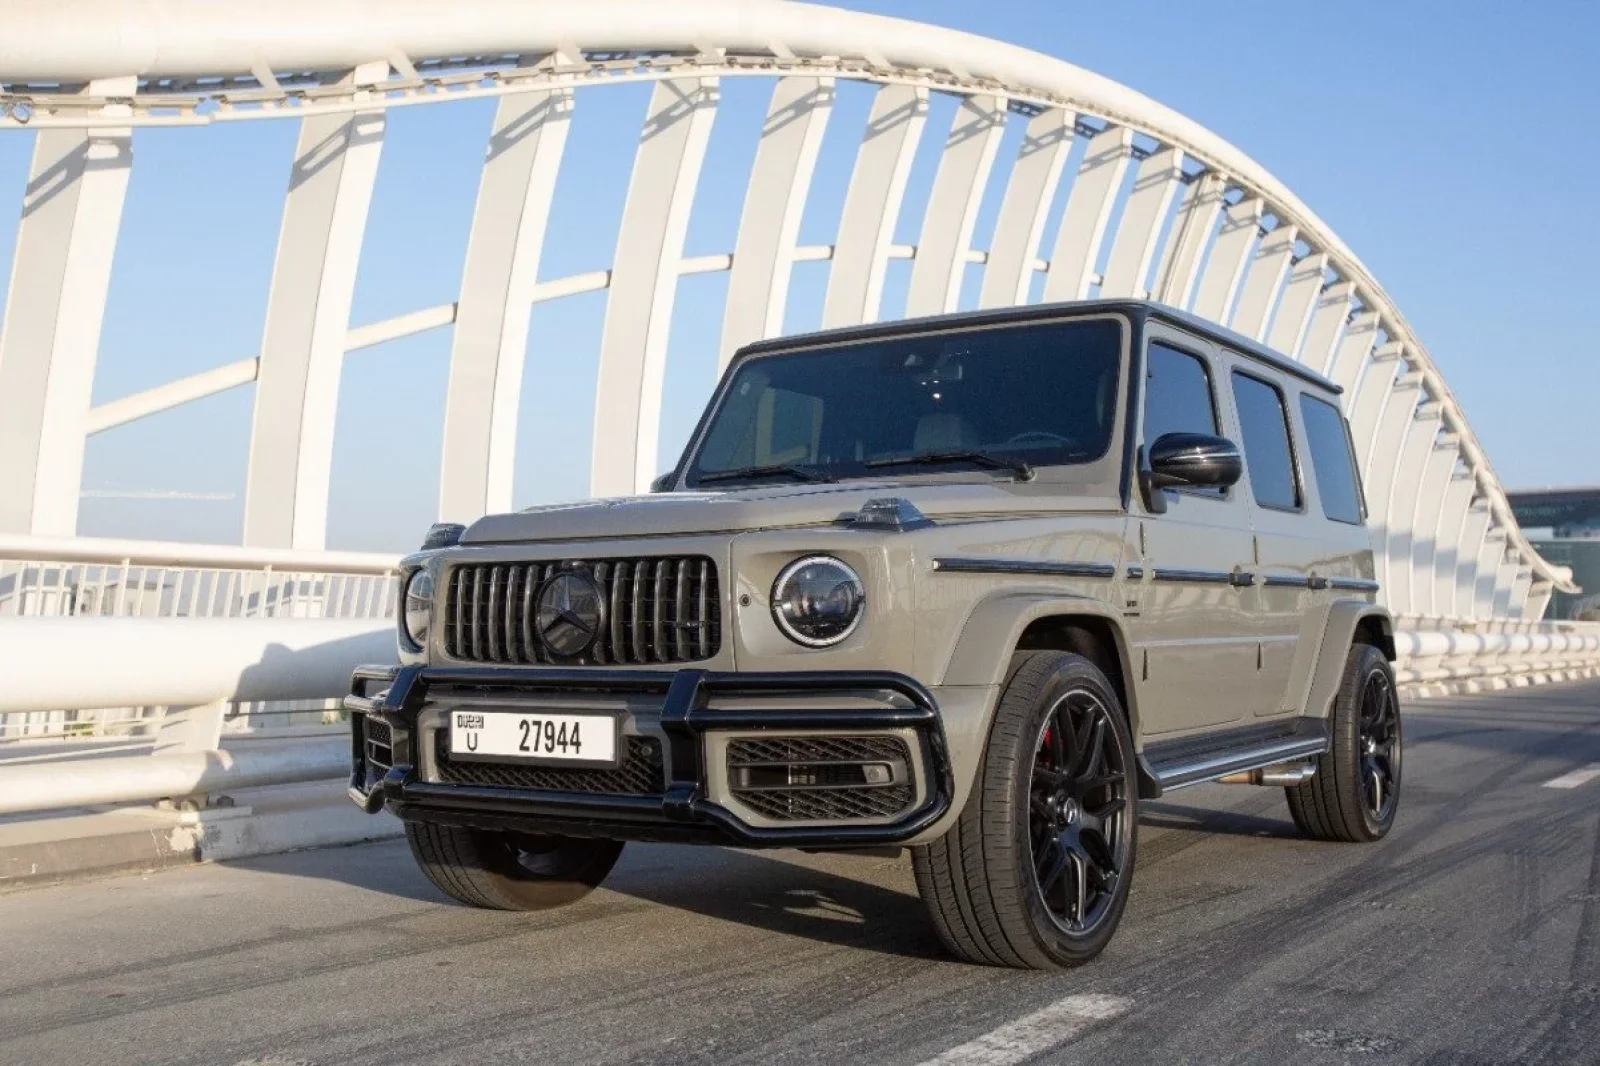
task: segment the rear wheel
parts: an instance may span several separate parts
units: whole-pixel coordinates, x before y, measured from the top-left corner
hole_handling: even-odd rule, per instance
[[[502,910],[541,910],[574,902],[586,895],[607,876],[623,849],[622,842],[515,833],[412,822],[407,822],[405,831],[415,860],[431,882],[449,896],[467,905]]]
[[[1040,969],[1079,965],[1097,956],[1113,935],[1126,903],[1135,858],[1136,795],[1132,738],[1115,690],[1095,664],[1078,655],[1040,650],[1019,655],[999,704],[973,789],[955,825],[939,841],[913,850],[918,888],[942,940],[952,952],[971,962]]]
[[[1341,686],[1329,719],[1331,742],[1329,751],[1318,757],[1317,773],[1307,781],[1285,789],[1294,823],[1304,834],[1319,839],[1349,842],[1367,842],[1381,839],[1391,829],[1399,807],[1403,743],[1400,712],[1392,668],[1381,652],[1371,645],[1357,644],[1350,649]]]

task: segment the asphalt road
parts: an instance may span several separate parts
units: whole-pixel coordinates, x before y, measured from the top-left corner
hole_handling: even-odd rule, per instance
[[[1580,773],[1600,764],[1600,682],[1411,705],[1403,807],[1395,834],[1377,846],[1326,845],[1297,839],[1279,791],[1208,785],[1146,807],[1132,901],[1119,935],[1099,962],[1069,974],[1024,974],[963,965],[944,958],[920,911],[907,861],[632,846],[604,889],[565,911],[516,916],[449,905],[416,873],[402,842],[335,849],[0,895],[0,1064],[159,1063],[262,1066],[429,1063],[872,1064],[1038,1063],[1549,1064],[1600,1063],[1600,777]]]

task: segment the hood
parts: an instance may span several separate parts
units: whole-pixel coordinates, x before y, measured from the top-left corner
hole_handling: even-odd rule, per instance
[[[992,480],[978,482],[874,481],[868,483],[771,485],[716,492],[676,492],[601,499],[536,507],[516,513],[489,515],[472,524],[461,539],[463,544],[480,544],[599,539],[640,536],[723,533],[828,525],[848,518],[870,499],[899,496],[908,499],[930,518],[1002,516],[1065,511],[1103,511],[1120,508],[1120,501],[1093,496],[1061,494],[1062,487]]]

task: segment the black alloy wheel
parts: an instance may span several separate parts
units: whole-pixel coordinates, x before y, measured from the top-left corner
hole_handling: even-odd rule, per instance
[[[1291,815],[1300,832],[1314,838],[1331,841],[1368,842],[1379,840],[1390,831],[1399,810],[1402,780],[1402,719],[1392,667],[1378,647],[1356,643],[1347,653],[1343,677],[1328,717],[1329,749],[1317,758],[1314,776],[1285,790]]]
[[[1110,718],[1112,711],[1088,688],[1075,688],[1061,696],[1042,723],[1035,750],[1030,797],[1030,844],[1035,888],[1051,919],[1066,933],[1084,936],[1105,920],[1127,861],[1126,796],[1131,781]]]
[[[917,886],[939,937],[952,953],[972,963],[1047,970],[1081,965],[1095,958],[1112,939],[1126,906],[1136,861],[1138,801],[1133,735],[1114,685],[1094,661],[1082,655],[1059,650],[1031,650],[1016,653],[959,814],[942,837],[912,849]]]
[[[1386,673],[1374,670],[1367,677],[1363,686],[1360,723],[1362,788],[1368,812],[1376,822],[1385,823],[1392,819],[1398,803],[1399,767],[1402,749],[1398,702],[1392,684]]]

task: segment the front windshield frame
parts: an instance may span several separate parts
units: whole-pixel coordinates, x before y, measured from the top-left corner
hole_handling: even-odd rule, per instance
[[[768,348],[752,353],[734,355],[664,488],[709,491],[725,491],[776,484],[802,484],[801,480],[755,477],[750,479],[699,484],[699,471],[699,460],[711,430],[740,372],[752,362],[897,340],[968,333],[1035,329],[1068,323],[1111,321],[1118,327],[1118,348],[1108,430],[1102,450],[1095,456],[1071,461],[1035,463],[1038,483],[1066,481],[1113,485],[1117,481],[1128,430],[1129,377],[1136,327],[1128,315],[1120,311],[1098,310],[1092,312],[1047,314],[1015,319],[957,323],[935,329],[914,327],[864,336],[853,331],[837,338],[826,335],[796,338],[794,346]],[[838,482],[971,480],[976,476],[994,480],[998,471],[952,461],[948,466],[894,465],[878,469],[839,473],[821,465],[816,469],[836,473]]]

